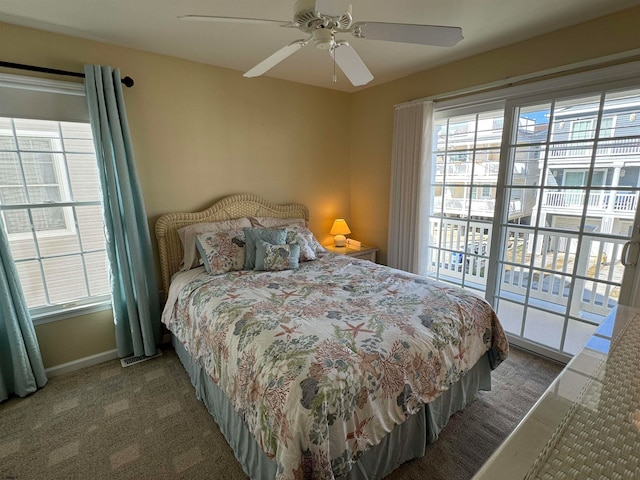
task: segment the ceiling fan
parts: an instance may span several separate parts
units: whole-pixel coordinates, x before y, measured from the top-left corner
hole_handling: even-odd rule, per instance
[[[372,80],[373,76],[356,52],[347,41],[336,39],[337,34],[350,33],[357,38],[448,47],[453,46],[463,39],[461,28],[457,27],[378,22],[353,22],[350,5],[347,0],[296,0],[292,22],[262,19],[198,15],[185,15],[177,18],[184,20],[255,24],[269,24],[289,28],[296,28],[310,36],[297,40],[283,47],[245,73],[244,77],[254,77],[262,75],[300,49],[311,42],[317,49],[327,50],[339,67],[354,86],[364,85]],[[334,66],[334,81],[336,81]]]

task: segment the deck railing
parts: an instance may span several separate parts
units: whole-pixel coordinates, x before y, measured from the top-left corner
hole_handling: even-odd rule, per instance
[[[454,198],[445,198],[443,214],[447,215],[460,215],[464,216],[468,215],[491,218],[494,216],[495,206],[495,199],[476,199]],[[509,212],[510,218],[524,213],[524,206],[522,200],[512,200],[509,205]],[[442,208],[442,197],[434,197],[433,208],[434,212],[440,212]]]
[[[447,218],[443,219],[432,218],[430,223],[430,235],[432,242],[439,241],[440,249],[430,248],[428,253],[429,271],[434,273],[439,272],[440,276],[451,277],[460,283],[464,276],[466,284],[472,283],[483,288],[486,284],[486,276],[488,264],[488,246],[491,240],[491,224],[479,222],[468,222],[464,220],[452,219]]]
[[[623,240],[584,237],[580,252],[578,252],[578,236],[564,233],[551,233],[539,234],[537,240],[531,229],[514,225],[508,227],[501,271],[500,291],[510,298],[524,300],[528,296],[530,305],[552,311],[563,311],[568,307],[572,315],[606,315],[617,301],[623,270],[620,262]],[[428,271],[444,280],[482,290],[486,289],[489,249],[492,233],[491,224],[453,219],[441,219],[431,218],[430,232],[432,247],[427,250]],[[569,288],[574,283],[573,299],[569,299]],[[574,263],[579,262],[575,269]],[[434,246],[439,242],[439,248]]]
[[[588,202],[589,212],[593,212],[598,211],[603,212],[609,210],[615,212],[629,212],[634,214],[638,205],[638,192],[632,193],[625,193],[610,191],[600,191],[596,192],[590,192]],[[546,191],[543,196],[542,203],[542,207],[552,208],[581,207],[585,204],[586,196],[586,191],[572,190],[567,191],[555,192]]]
[[[614,156],[634,154],[640,153],[640,144],[637,139],[617,139],[613,140],[601,139],[596,152],[598,157],[607,156]],[[549,146],[549,156],[552,158],[592,156],[593,141],[583,141],[581,142],[576,142],[560,144],[553,144]]]

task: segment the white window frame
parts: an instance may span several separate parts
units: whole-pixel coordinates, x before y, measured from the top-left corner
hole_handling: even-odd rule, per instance
[[[0,116],[7,118],[26,118],[46,120],[58,122],[71,122],[90,123],[84,95],[84,85],[76,83],[55,81],[15,75],[0,74],[0,98],[4,95],[9,101],[2,106],[6,111],[0,111]],[[64,145],[60,145],[59,151],[52,149],[54,164],[62,201],[54,204],[63,208],[67,228],[38,232],[39,239],[63,235],[73,235],[77,237],[80,247],[79,252],[70,255],[82,257],[84,278],[89,294],[88,266],[85,262],[85,255],[97,252],[106,251],[107,245],[102,249],[85,250],[77,229],[75,207],[102,205],[100,201],[72,201],[69,183],[70,181]],[[86,297],[63,303],[34,307],[29,309],[34,324],[42,324],[100,311],[111,308],[111,294]],[[33,228],[30,232],[21,232],[8,235],[9,241],[33,238],[37,249],[37,241]],[[47,207],[53,204],[23,204],[0,207],[0,214],[9,209]],[[46,291],[46,278],[42,269],[42,260],[50,257],[42,257],[38,249],[37,258],[27,259],[39,261],[42,279]],[[46,102],[41,100],[52,94],[65,96],[62,102]],[[59,111],[60,103],[64,103],[64,115],[47,110],[52,103]],[[21,102],[25,102],[25,115],[20,114],[22,106]],[[46,136],[56,140],[48,131]],[[20,152],[17,143],[15,151]],[[34,130],[34,137],[39,135]],[[22,259],[15,262],[26,261]]]
[[[51,148],[51,151],[24,150],[20,150],[14,131],[9,133],[16,139],[16,152],[21,169],[23,168],[22,162],[21,153],[50,153],[53,157],[53,165],[62,202],[67,203],[76,203],[70,202],[70,189],[68,183],[68,169],[66,165],[66,152],[59,137],[50,136],[49,132],[34,130],[32,133],[34,137],[49,138],[52,144],[55,143],[60,144]],[[39,236],[41,238],[71,235],[76,235],[76,227],[72,212],[68,208],[62,207],[65,221],[65,228],[40,231]],[[33,236],[31,231],[15,233],[7,232],[9,241],[22,240],[27,240]],[[36,205],[30,202],[24,205]],[[25,184],[27,190],[30,184]],[[0,135],[4,131],[0,129]]]
[[[487,252],[484,246],[480,249],[473,245],[486,244],[486,239],[482,231],[484,226],[491,227],[491,219],[474,219],[473,200],[492,200],[496,186],[481,182],[474,182],[476,162],[484,153],[493,151],[496,147],[484,145],[487,139],[480,133],[490,130],[480,129],[480,125],[487,120],[484,116],[495,111],[503,111],[504,101],[444,111],[434,111],[434,138],[436,133],[447,137],[441,147],[434,146],[433,156],[446,155],[441,183],[435,175],[432,184],[433,194],[440,188],[442,193],[437,195],[441,200],[440,206],[432,205],[432,211],[427,214],[430,224],[429,231],[430,243],[435,221],[437,225],[438,245],[434,247],[430,244],[422,261],[427,262],[425,274],[442,282],[449,283],[479,292],[484,291],[484,272],[486,268]],[[470,141],[469,149],[461,150],[468,157],[464,163],[466,180],[451,175],[451,168],[456,162],[449,163],[451,158],[458,155],[458,150],[449,148],[448,143],[451,137],[456,135],[456,124],[460,128],[464,117],[474,121],[474,130],[465,129],[464,134]],[[463,217],[446,216],[447,202],[459,203],[466,211]],[[490,132],[496,132],[496,126],[501,123],[494,118],[491,124]],[[449,126],[442,131],[435,130],[445,120]],[[443,242],[443,235],[449,235],[447,241]],[[483,195],[488,187],[490,196]],[[499,135],[497,142],[502,141]]]
[[[606,67],[583,73],[576,74],[509,87],[498,89],[494,85],[478,86],[475,90],[483,93],[453,92],[442,96],[442,99],[432,97],[421,100],[430,100],[434,102],[434,119],[450,117],[471,111],[489,109],[492,102],[507,102],[527,96],[543,95],[560,90],[573,90],[576,96],[591,91],[597,90],[597,85],[604,84],[617,88],[637,88],[640,74],[640,62],[630,62],[626,64],[610,67]],[[485,297],[492,305],[495,299],[497,271],[496,262],[490,262]],[[640,307],[640,275],[636,275],[634,281],[626,283],[627,297],[636,299],[633,306]],[[498,176],[497,201],[505,208],[504,196],[508,193],[504,187],[506,172],[502,169]],[[491,244],[490,259],[500,258],[501,249],[505,247],[496,241]],[[510,113],[505,111],[505,125],[511,122]],[[615,115],[609,131],[611,134],[616,127]],[[558,354],[557,358],[566,362],[568,358],[563,354]],[[534,76],[522,77],[522,81],[530,81]],[[494,232],[499,232],[494,220]],[[603,118],[607,118],[611,113],[605,112]],[[612,135],[598,137],[607,139]],[[499,218],[496,211],[495,220]],[[546,350],[539,353],[548,354]],[[635,233],[640,233],[640,227]],[[517,84],[516,79],[512,80]],[[556,167],[565,168],[559,165]]]
[[[576,133],[583,132],[582,130],[575,131],[574,128],[576,124],[588,122],[589,126],[584,132],[594,132],[597,121],[597,118],[586,118],[582,119],[570,120],[569,137],[569,141],[583,141],[594,140],[594,137],[577,138],[573,135]],[[615,136],[614,134],[616,126],[616,121],[617,115],[610,115],[603,116],[601,122],[603,124],[610,121],[612,123],[606,127],[600,126],[600,133],[607,130],[608,134],[605,136],[601,135],[597,138],[603,139],[604,138],[611,138]]]
[[[570,188],[572,187],[583,188],[580,186],[574,185],[570,185],[566,184],[566,176],[568,173],[573,174],[582,174],[581,185],[585,185],[587,177],[589,173],[589,169],[581,168],[565,168],[563,175],[562,185],[557,185],[560,187],[566,187]],[[607,187],[607,168],[596,168],[593,170],[595,178],[595,174],[602,174],[602,184],[597,184],[592,181],[592,186],[599,187]]]

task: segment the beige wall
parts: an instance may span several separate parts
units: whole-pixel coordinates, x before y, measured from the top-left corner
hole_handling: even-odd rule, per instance
[[[113,317],[110,309],[82,316],[73,317],[36,326],[36,332],[45,368],[51,367],[112,350],[116,348],[113,323]]]
[[[159,215],[171,211],[190,211],[207,207],[212,201],[234,192],[255,193],[275,202],[296,201],[306,203],[312,212],[311,227],[322,242],[329,242],[328,230],[335,216],[347,217],[354,237],[381,247],[381,261],[386,261],[390,161],[393,126],[393,104],[637,48],[640,44],[637,26],[640,22],[640,7],[631,10],[480,55],[350,95],[267,78],[244,79],[239,72],[10,25],[0,25],[1,60],[80,71],[85,62],[118,66],[123,74],[135,78],[136,86],[125,93],[138,170],[151,226]],[[47,368],[115,348],[111,316],[108,311],[38,326],[37,331]]]
[[[172,211],[193,211],[207,207],[215,200],[232,193],[254,193],[277,203],[293,201],[305,203],[311,210],[310,226],[321,242],[331,241],[328,232],[335,216],[343,216],[350,220],[348,163],[349,147],[348,129],[349,115],[348,94],[269,78],[244,79],[239,72],[158,55],[0,23],[1,60],[81,72],[84,63],[112,65],[136,80],[134,88],[125,90],[126,105],[144,199],[152,228],[159,215]],[[115,348],[111,315],[95,314],[37,326],[37,330],[46,368]],[[6,69],[6,73],[25,73]]]
[[[350,98],[351,130],[350,142],[351,150],[350,166],[351,170],[351,206],[352,228],[363,240],[380,248],[380,260],[383,264],[386,260],[394,105],[400,103],[526,74],[626,51],[640,48],[640,36],[637,29],[640,24],[640,8],[635,8],[573,27],[505,47],[426,71],[353,94]]]

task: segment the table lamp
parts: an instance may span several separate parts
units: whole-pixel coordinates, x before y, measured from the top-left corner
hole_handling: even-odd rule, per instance
[[[345,235],[352,233],[348,226],[345,220],[341,218],[337,218],[334,222],[330,232],[331,235],[335,235],[334,240],[335,246],[340,247],[344,247],[346,244],[346,239]]]

